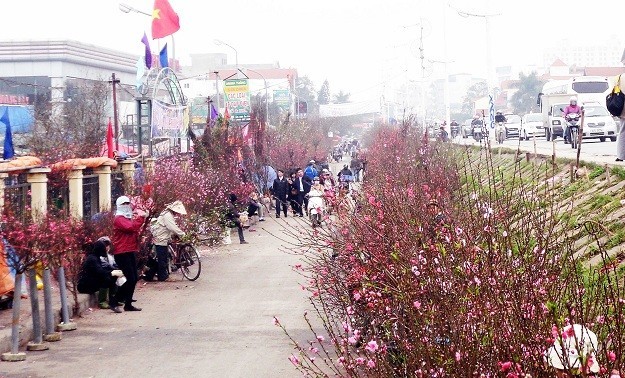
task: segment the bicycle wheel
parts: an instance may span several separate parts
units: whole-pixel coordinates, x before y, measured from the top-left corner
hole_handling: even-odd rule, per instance
[[[200,277],[201,269],[201,262],[197,250],[191,245],[180,246],[179,255],[180,268],[184,277],[191,281],[193,281]]]
[[[170,274],[174,272],[178,269],[178,267],[175,263],[175,255],[174,248],[170,243],[168,246],[168,259],[167,268],[168,272],[166,273]]]

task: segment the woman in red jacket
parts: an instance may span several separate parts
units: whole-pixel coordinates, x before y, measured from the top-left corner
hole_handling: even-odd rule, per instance
[[[120,196],[116,201],[116,205],[117,209],[113,223],[113,234],[112,241],[114,248],[113,253],[117,266],[123,273],[127,280],[119,289],[111,304],[111,309],[115,312],[121,312],[119,307],[120,301],[124,301],[124,311],[141,311],[141,309],[132,305],[133,297],[135,288],[138,278],[138,270],[136,260],[136,254],[139,250],[139,234],[147,216],[145,211],[137,209],[134,215],[130,199],[126,196]]]

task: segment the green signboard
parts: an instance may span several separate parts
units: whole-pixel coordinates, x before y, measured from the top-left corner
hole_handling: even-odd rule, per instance
[[[237,121],[246,122],[250,122],[250,95],[248,79],[231,79],[224,81],[224,91],[225,105],[232,119]]]

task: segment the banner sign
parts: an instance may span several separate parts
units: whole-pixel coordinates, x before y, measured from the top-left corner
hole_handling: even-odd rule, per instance
[[[288,111],[290,107],[290,93],[288,89],[277,89],[273,91],[273,100],[276,105],[280,108],[286,111]]]
[[[232,119],[236,121],[246,122],[250,122],[250,93],[248,79],[231,79],[229,80],[224,80],[224,89],[225,107],[227,108]]]
[[[169,105],[153,99],[152,106],[152,115],[151,119],[152,137],[180,137],[185,135],[188,125],[188,110],[186,106],[174,105]]]

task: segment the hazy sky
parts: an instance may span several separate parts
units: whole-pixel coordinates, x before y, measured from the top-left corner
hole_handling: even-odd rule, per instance
[[[384,88],[396,87],[407,80],[419,80],[421,76],[419,53],[420,24],[424,25],[424,49],[428,78],[442,75],[444,64],[429,61],[453,61],[448,64],[448,73],[466,72],[484,76],[487,69],[485,19],[481,17],[461,17],[456,10],[482,15],[489,14],[493,65],[542,64],[542,52],[545,47],[564,38],[603,42],[610,35],[617,35],[624,41],[625,27],[614,14],[622,14],[625,7],[623,1],[607,0],[593,3],[555,0],[388,0],[383,2],[367,0],[315,0],[311,1],[283,0],[229,0],[225,1],[169,0],[180,18],[181,28],[175,35],[176,57],[187,63],[189,53],[212,52],[228,53],[229,62],[234,64],[234,54],[230,48],[213,44],[213,39],[220,39],[237,49],[239,64],[279,62],[282,68],[297,67],[300,76],[308,75],[318,88],[327,77],[332,92],[351,92],[354,98],[378,98]],[[121,13],[118,0],[19,0],[2,2],[3,17],[0,40],[46,39],[70,39],[137,54],[142,54],[141,37],[146,30],[149,37],[151,17],[135,13]],[[151,13],[153,0],[123,0],[133,7]],[[159,43],[154,41],[151,48],[155,51]]]

